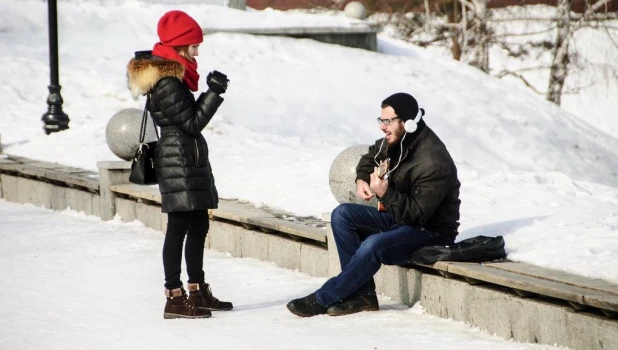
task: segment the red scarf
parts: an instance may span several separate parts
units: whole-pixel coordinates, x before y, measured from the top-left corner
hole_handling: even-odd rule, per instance
[[[167,59],[173,60],[178,62],[182,64],[185,68],[185,72],[183,80],[188,87],[193,91],[198,91],[199,74],[197,72],[197,61],[190,62],[179,54],[173,47],[165,46],[161,43],[157,43],[153,48],[152,55]]]

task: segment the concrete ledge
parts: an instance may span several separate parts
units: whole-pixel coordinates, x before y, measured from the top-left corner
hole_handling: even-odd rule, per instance
[[[98,197],[90,193],[71,188],[67,188],[64,192],[65,192],[66,202],[67,206],[72,209],[78,211],[83,211],[87,215],[94,215],[95,209],[94,211],[95,202],[98,208]]]
[[[240,225],[218,220],[210,221],[210,227],[205,246],[211,249],[230,253],[233,257],[250,258],[273,262],[280,267],[297,270],[318,277],[327,277],[328,271],[327,261],[328,257],[327,249],[310,243],[299,241],[276,234],[247,229]]]
[[[66,196],[66,192],[64,187],[52,186],[51,201],[51,209],[58,210],[63,210],[69,207],[69,205],[67,202]]]
[[[301,258],[301,245],[297,242],[274,235],[267,235],[266,237],[268,244],[268,260],[276,263],[277,266],[293,270],[300,270],[301,264],[300,260]]]
[[[142,222],[146,226],[154,229],[163,231],[161,217],[164,215],[161,211],[161,207],[138,202],[135,205],[135,209],[136,219]]]
[[[467,323],[508,339],[524,342],[565,345],[575,349],[618,349],[618,322],[592,314],[574,312],[570,307],[558,305],[541,299],[527,299],[511,294],[507,291],[483,286],[474,286],[462,281],[454,280],[428,274],[422,274],[420,287],[416,278],[412,289],[420,288],[421,303],[427,312],[444,318],[450,318]]]
[[[257,231],[249,230],[245,229],[242,233],[237,236],[240,237],[241,257],[246,257],[253,258],[265,261],[269,261],[268,246],[268,241],[267,236],[268,234]]]
[[[136,220],[137,217],[136,212],[136,201],[127,199],[119,198],[115,198],[116,215],[120,216],[121,220],[124,222],[130,222]]]
[[[219,221],[210,221],[210,229],[207,238],[206,247],[216,250],[230,253],[234,257],[242,257],[241,238],[246,230],[240,226],[233,225]]]
[[[368,24],[363,23],[358,26],[340,27],[328,26],[320,27],[289,27],[267,28],[203,28],[203,34],[210,34],[219,32],[230,33],[238,33],[262,35],[295,35],[318,34],[329,34],[334,33],[341,34],[364,33],[377,33],[376,29]]]
[[[430,267],[411,267],[383,266],[375,277],[378,292],[386,294],[398,302],[410,305],[420,301],[427,313],[464,322],[509,339],[526,342],[564,345],[572,348],[593,349],[618,349],[618,322],[616,318],[618,286],[602,281],[590,281],[585,278],[518,263],[474,264],[443,262]],[[150,227],[163,230],[167,223],[167,216],[160,212],[154,188],[125,186],[128,173],[125,164],[111,164],[101,178],[100,194],[88,187],[73,185],[72,174],[67,172],[67,182],[62,182],[61,172],[51,169],[52,165],[43,163],[35,165],[25,159],[22,168],[15,165],[13,160],[0,159],[0,192],[5,200],[43,206],[61,210],[68,207],[98,216],[119,215],[123,221],[140,220]],[[320,277],[332,276],[339,272],[337,253],[330,229],[311,232],[311,226],[280,219],[276,213],[265,213],[246,204],[229,202],[213,212],[211,226],[206,243],[207,248],[228,252],[234,257],[249,257],[275,262],[278,266],[296,270]],[[48,170],[53,172],[54,179],[43,178]],[[300,231],[311,233],[294,234]],[[32,169],[39,166],[44,170]]]
[[[373,51],[377,51],[377,28],[369,23],[365,23],[359,22],[358,26],[338,27],[292,27],[270,28],[203,28],[203,34],[210,34],[219,32],[232,33],[238,33],[258,35],[283,36],[302,39],[310,39],[329,44],[334,44]]]
[[[308,244],[301,244],[300,267],[299,271],[317,277],[329,277],[328,249],[321,247]]]
[[[18,193],[17,189],[17,185],[18,177],[13,176],[2,173],[0,173],[0,183],[2,187],[3,198],[9,201],[21,203],[18,199],[17,193]]]

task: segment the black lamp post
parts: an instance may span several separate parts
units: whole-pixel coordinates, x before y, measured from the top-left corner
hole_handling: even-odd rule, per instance
[[[44,124],[44,129],[47,135],[54,132],[65,130],[69,128],[69,116],[63,112],[62,108],[63,100],[60,93],[61,87],[59,83],[58,54],[58,41],[57,18],[57,5],[56,0],[47,0],[48,4],[48,20],[49,42],[50,74],[49,96],[47,97],[48,111],[41,117]]]

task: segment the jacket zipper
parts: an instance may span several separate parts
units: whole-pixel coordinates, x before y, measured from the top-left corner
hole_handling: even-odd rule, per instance
[[[195,141],[195,160],[194,162],[195,166],[199,166],[199,151],[198,142],[196,138]]]

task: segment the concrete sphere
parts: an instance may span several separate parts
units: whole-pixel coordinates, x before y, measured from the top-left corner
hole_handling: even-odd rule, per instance
[[[107,124],[105,133],[107,145],[114,154],[120,158],[128,161],[133,159],[139,143],[139,138],[141,123],[143,115],[143,110],[132,108],[128,108],[119,111],[111,117]],[[146,133],[144,142],[155,141],[157,138],[153,124],[152,118],[149,116],[147,119]]]
[[[355,145],[344,150],[336,156],[330,168],[329,175],[329,184],[331,191],[335,198],[340,203],[352,203],[369,205],[375,207],[378,205],[375,196],[369,201],[364,201],[356,196],[356,186],[355,182],[356,176],[356,167],[362,155],[368,152],[369,145]]]
[[[357,19],[364,20],[366,16],[366,10],[363,4],[357,1],[352,1],[345,6],[344,10],[344,14],[348,17]]]

